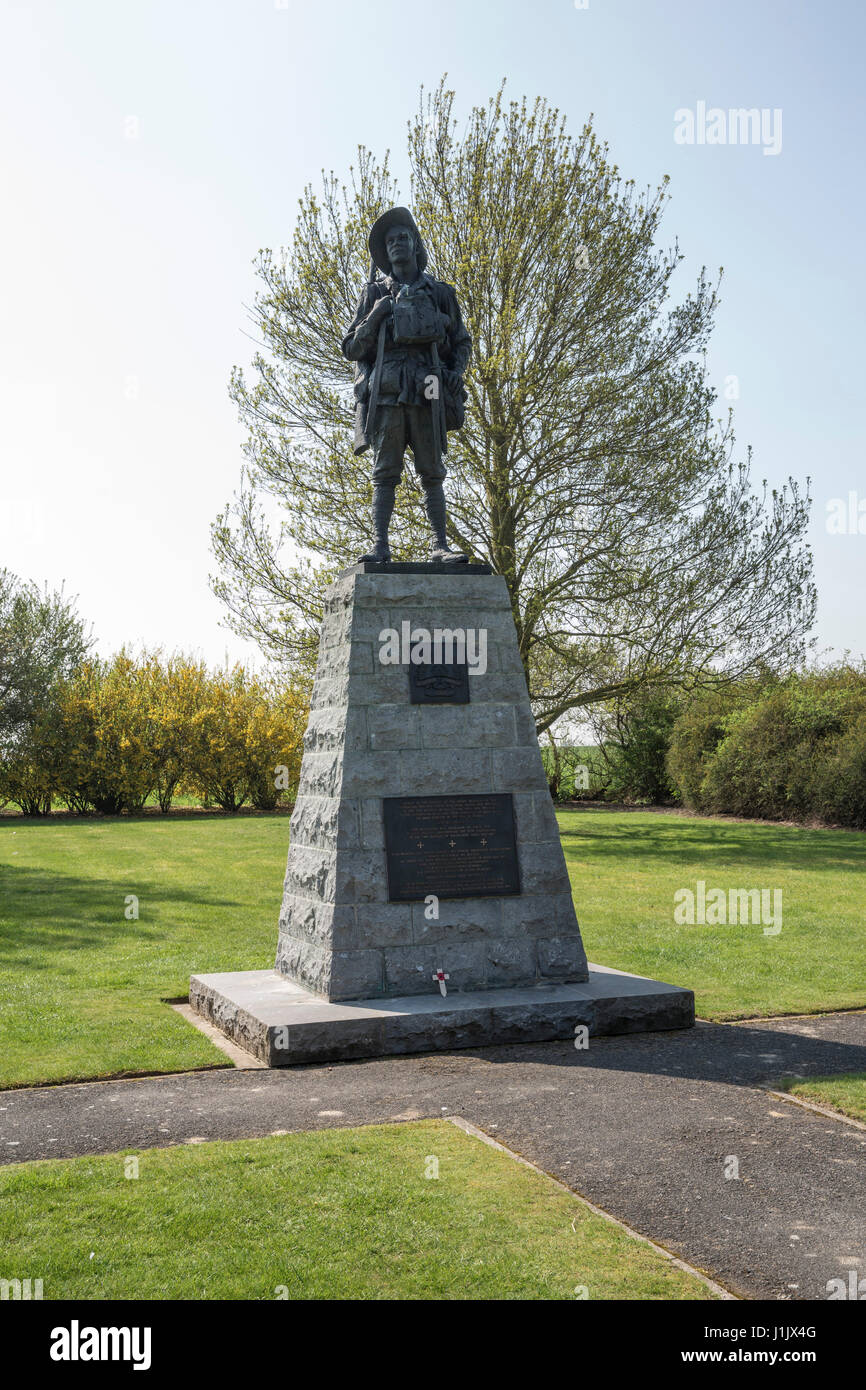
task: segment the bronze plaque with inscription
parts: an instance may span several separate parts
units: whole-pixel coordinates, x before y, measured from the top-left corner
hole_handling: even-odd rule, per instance
[[[415,704],[445,703],[454,704],[465,704],[470,702],[469,667],[465,664],[454,664],[409,665],[409,681],[410,703]]]
[[[422,900],[430,894],[445,898],[515,895],[521,893],[515,832],[512,794],[490,794],[383,798],[386,855],[390,901]]]

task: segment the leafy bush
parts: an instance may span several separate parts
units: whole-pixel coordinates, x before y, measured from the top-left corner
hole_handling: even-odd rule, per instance
[[[813,774],[813,809],[822,819],[854,828],[866,829],[866,714],[860,714],[852,725],[833,741]]]
[[[825,670],[793,675],[762,690],[742,686],[695,698],[676,720],[667,764],[685,802],[695,809],[771,819],[818,817],[852,825],[862,824],[866,782],[863,759],[863,721],[866,716],[866,671],[845,664]]]
[[[738,693],[735,687],[719,687],[693,696],[678,715],[672,725],[666,765],[669,778],[684,803],[692,809],[702,809],[701,791],[709,763],[727,731],[729,718],[737,704]]]
[[[57,681],[71,676],[83,660],[91,643],[91,639],[76,611],[74,600],[67,599],[62,591],[40,591],[35,584],[21,580],[3,568],[0,572],[0,755],[14,753],[15,739],[29,728],[33,720],[44,707]]]
[[[583,745],[557,745],[552,742],[542,747],[542,758],[552,799],[558,802],[586,799],[596,800],[604,796],[606,770],[600,748]]]
[[[11,800],[24,814],[38,816],[50,813],[58,771],[57,692],[63,681],[71,677],[84,659],[91,640],[77,614],[73,600],[67,599],[61,590],[53,593],[21,580],[6,570],[0,570],[0,807]]]
[[[247,802],[269,811],[294,794],[298,781],[307,708],[306,688],[260,680],[239,667],[210,674],[202,663],[179,655],[164,659],[158,651],[136,659],[123,650],[109,660],[85,660],[70,678],[56,681],[42,708],[35,711],[0,764],[0,798],[13,801],[26,815],[47,815],[56,796],[77,813],[117,814],[140,811],[154,794],[163,813],[169,810],[176,790],[191,790],[209,804],[234,812]]]
[[[666,691],[649,689],[605,706],[595,714],[596,729],[602,739],[601,750],[606,767],[605,792],[607,799],[645,804],[663,804],[677,798],[667,768],[667,757],[673,725],[678,711],[677,697]]]
[[[58,792],[71,809],[109,814],[140,810],[156,786],[156,756],[149,737],[150,693],[145,673],[126,652],[122,651],[109,661],[87,660],[74,677],[60,688],[58,701],[63,734],[61,763],[58,773]]]
[[[25,816],[46,816],[50,813],[54,797],[57,791],[58,773],[61,761],[58,752],[62,738],[61,723],[56,702],[48,704],[46,708],[32,711],[30,718],[0,760],[0,803],[13,802]]]
[[[278,691],[236,666],[233,670],[218,672],[208,679],[204,701],[193,718],[191,746],[185,785],[202,797],[206,804],[215,804],[232,813],[249,801],[259,809],[274,809],[282,795],[277,783],[277,768],[285,767],[287,789],[293,789],[298,780],[307,707],[299,689],[293,687]]]
[[[154,789],[161,812],[168,813],[174,796],[190,767],[194,738],[194,722],[197,712],[207,703],[208,675],[205,664],[176,654],[163,661],[159,653],[151,653],[142,658],[142,676],[147,688],[148,716],[148,737],[154,763]]]

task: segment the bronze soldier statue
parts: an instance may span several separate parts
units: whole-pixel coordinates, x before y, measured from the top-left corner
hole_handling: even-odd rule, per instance
[[[466,394],[463,379],[473,343],[464,325],[454,289],[424,272],[428,256],[411,213],[397,206],[378,218],[370,233],[371,276],[341,347],[345,356],[355,363],[355,455],[373,447],[373,516],[376,545],[360,560],[391,561],[388,532],[407,446],[411,449],[415,468],[424,490],[426,510],[435,541],[430,560],[463,563],[468,557],[447,547],[444,487],[447,432],[462,427]]]

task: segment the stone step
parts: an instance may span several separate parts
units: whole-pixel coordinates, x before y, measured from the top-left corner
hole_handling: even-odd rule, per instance
[[[269,970],[198,975],[191,978],[190,1001],[193,1009],[224,1032],[233,1042],[272,1067],[383,1056],[573,1038],[577,1027],[586,1026],[589,1036],[687,1028],[694,1024],[693,991],[600,966],[590,966],[588,982],[441,994],[432,983],[430,994],[333,1003],[313,994],[286,977]]]

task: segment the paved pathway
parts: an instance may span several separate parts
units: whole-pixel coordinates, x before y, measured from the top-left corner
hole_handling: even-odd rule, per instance
[[[460,1115],[744,1297],[825,1300],[827,1281],[855,1269],[866,1278],[866,1130],[768,1095],[768,1088],[784,1075],[866,1071],[866,1012],[728,1025],[699,1024],[693,1031],[595,1039],[585,1053],[564,1042],[266,1071],[226,1070],[0,1093],[0,1162],[112,1152],[120,1149],[452,1114]],[[730,1157],[739,1162],[739,1179],[724,1178]]]

